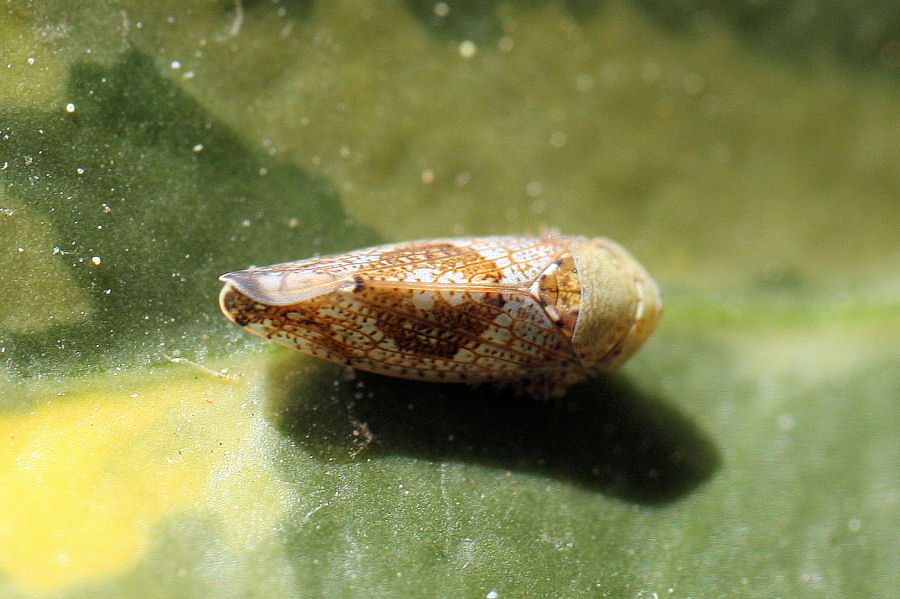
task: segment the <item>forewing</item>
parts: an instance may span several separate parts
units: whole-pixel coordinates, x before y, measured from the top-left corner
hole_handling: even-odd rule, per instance
[[[413,283],[428,283],[463,287],[469,285],[519,288],[534,280],[546,266],[565,248],[565,244],[533,238],[505,237],[484,237],[486,238],[441,239],[383,246],[375,248],[377,258],[359,273],[367,280],[377,281]]]
[[[423,380],[482,381],[529,377],[536,373],[577,368],[570,342],[527,289],[566,246],[533,239],[495,237],[464,240],[440,240],[382,246],[338,256],[269,267],[270,272],[282,270],[287,277],[299,275],[322,281],[318,292],[290,305],[264,304],[259,297],[242,298],[238,293],[223,294],[223,309],[238,323],[257,334],[317,356],[365,370]]]
[[[487,237],[459,239],[438,239],[378,246],[342,254],[248,269],[223,275],[221,281],[232,285],[255,300],[272,305],[286,305],[301,302],[343,287],[353,287],[360,279],[366,281],[401,282],[406,285],[425,284],[460,286],[470,285],[518,288],[532,281],[566,247],[563,240],[510,237]]]
[[[425,380],[466,381],[471,382],[527,377],[537,372],[570,368],[576,363],[569,343],[532,297],[516,292],[459,292],[363,287],[353,291],[339,291],[299,306],[274,308],[263,328],[255,331],[281,343],[336,362],[379,373]]]

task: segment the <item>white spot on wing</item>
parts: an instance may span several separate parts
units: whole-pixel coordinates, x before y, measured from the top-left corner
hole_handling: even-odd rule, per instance
[[[414,274],[415,280],[421,282],[434,282],[439,272],[433,268],[422,267],[415,269]]]
[[[451,306],[457,306],[463,303],[466,299],[465,294],[460,292],[440,291],[441,295],[443,299],[447,301]]]
[[[466,273],[462,271],[449,271],[442,275],[438,280],[439,283],[450,284],[463,284],[467,282]]]
[[[507,249],[499,248],[492,248],[488,248],[480,249],[479,254],[483,257],[488,260],[495,260],[509,255],[509,251]]]
[[[418,308],[422,310],[431,310],[434,305],[434,295],[430,292],[422,292],[414,295],[412,299],[414,305]]]

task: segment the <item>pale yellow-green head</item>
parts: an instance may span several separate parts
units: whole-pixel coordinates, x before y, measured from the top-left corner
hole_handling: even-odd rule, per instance
[[[572,253],[581,284],[581,303],[572,339],[575,350],[586,368],[602,371],[612,370],[629,358],[657,328],[663,305],[657,285],[640,264],[621,246],[606,238],[584,239],[573,243]]]

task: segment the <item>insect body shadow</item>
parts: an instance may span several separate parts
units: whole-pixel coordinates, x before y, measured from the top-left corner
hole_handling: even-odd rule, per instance
[[[488,385],[474,388],[463,385],[422,383],[357,372],[349,379],[341,368],[291,355],[272,365],[268,415],[276,427],[320,459],[337,462],[401,455],[427,460],[468,462],[566,480],[623,500],[655,506],[679,499],[711,476],[721,461],[712,441],[690,420],[663,401],[640,392],[620,378],[605,377],[572,387],[563,399],[540,401]]]

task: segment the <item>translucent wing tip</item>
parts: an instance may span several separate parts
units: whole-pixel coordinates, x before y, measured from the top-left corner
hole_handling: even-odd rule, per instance
[[[221,282],[257,302],[268,305],[288,305],[302,302],[333,291],[340,286],[341,280],[331,275],[307,269],[294,269],[281,265],[272,267],[253,268],[224,274],[218,278]]]

